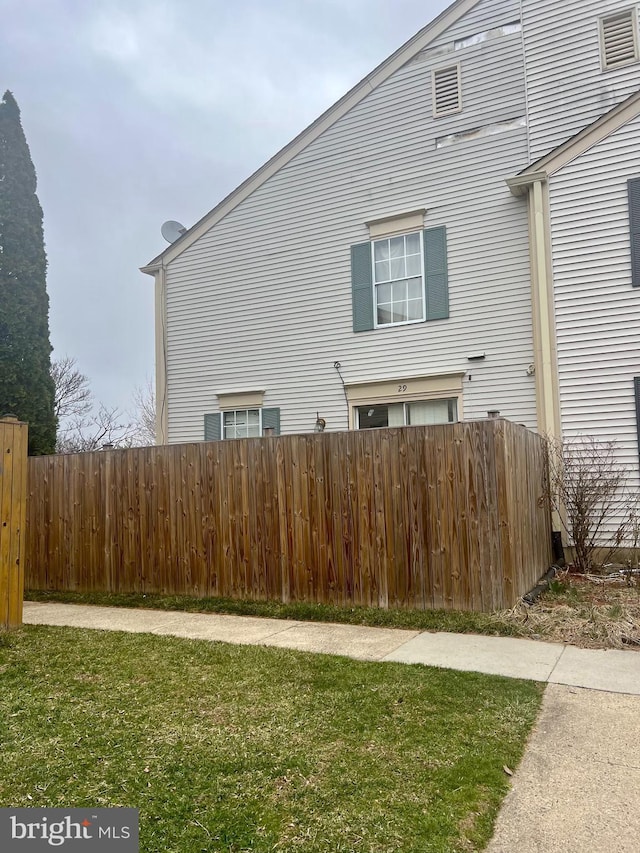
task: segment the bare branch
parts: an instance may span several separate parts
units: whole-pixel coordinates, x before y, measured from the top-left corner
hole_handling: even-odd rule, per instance
[[[66,356],[59,359],[53,360],[51,364],[51,375],[54,381],[55,391],[54,411],[58,422],[71,417],[81,417],[87,415],[92,407],[93,400],[88,378],[76,368],[76,359]]]
[[[586,436],[562,441],[548,440],[549,468],[549,500],[563,522],[575,554],[574,566],[578,572],[587,572],[593,568],[595,552],[603,547],[611,550],[621,546],[625,541],[634,517],[630,509],[626,470],[617,458],[615,443]]]
[[[134,409],[131,414],[136,433],[134,443],[140,446],[146,446],[155,444],[156,436],[156,409],[154,388],[151,380],[147,379],[144,386],[138,386],[134,389],[133,396]]]

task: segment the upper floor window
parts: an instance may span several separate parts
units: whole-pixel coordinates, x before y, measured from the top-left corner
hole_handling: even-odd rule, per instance
[[[638,61],[638,25],[635,7],[600,19],[601,62],[603,70],[609,70]]]
[[[445,226],[438,226],[423,230],[374,239],[351,247],[351,259],[353,326],[355,333],[388,326],[449,318],[447,246]]]
[[[373,241],[375,303],[376,309],[376,326],[419,321],[424,321],[424,303],[422,234],[420,232]]]

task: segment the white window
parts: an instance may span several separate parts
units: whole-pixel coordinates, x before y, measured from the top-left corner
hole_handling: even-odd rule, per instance
[[[457,398],[448,398],[435,400],[382,404],[364,405],[356,408],[358,429],[402,426],[407,425],[428,425],[452,423],[457,422]]]
[[[376,327],[413,322],[424,321],[424,293],[422,232],[376,240],[372,243],[374,273],[373,278]]]
[[[460,112],[462,108],[461,75],[460,63],[446,67],[434,70],[432,77],[432,87],[433,113],[434,117],[439,117]]]
[[[241,409],[222,412],[223,436],[224,439],[229,439],[253,437],[260,437],[262,434],[261,413],[261,409],[256,408],[254,409]]]
[[[600,23],[601,60],[603,70],[612,69],[638,61],[638,28],[637,17],[635,7],[620,13],[601,18]]]

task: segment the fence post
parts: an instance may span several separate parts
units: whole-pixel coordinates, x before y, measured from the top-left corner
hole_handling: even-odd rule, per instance
[[[0,419],[0,630],[17,627],[22,624],[24,583],[24,569],[27,478],[27,450],[28,428],[26,423],[19,422],[15,417],[7,415]]]

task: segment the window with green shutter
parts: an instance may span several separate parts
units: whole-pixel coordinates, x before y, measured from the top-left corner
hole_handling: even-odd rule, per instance
[[[355,333],[379,328],[448,318],[449,312],[446,229],[443,226],[379,239],[351,246],[353,326]]]
[[[269,407],[271,408],[258,408],[226,410],[204,415],[204,441],[214,441],[224,439],[247,438],[280,434],[280,408]]]

